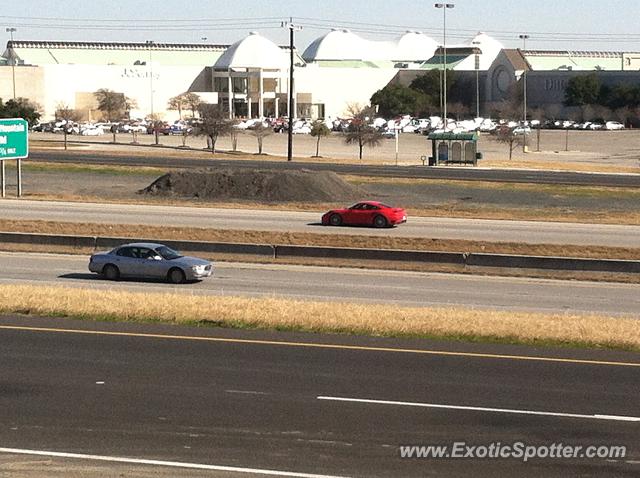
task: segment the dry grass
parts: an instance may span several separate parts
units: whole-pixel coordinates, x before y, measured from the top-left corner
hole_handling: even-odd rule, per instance
[[[515,159],[511,160],[505,159],[496,159],[482,160],[479,166],[489,168],[551,170],[560,171],[594,172],[607,173],[640,173],[640,168],[615,165],[586,163],[582,163],[574,160],[565,160],[564,163],[560,157],[556,161],[540,159],[535,158],[539,153],[529,153],[530,159]],[[557,153],[559,157],[563,153]]]
[[[0,286],[0,313],[21,313],[39,316],[64,316],[87,319],[135,321],[157,321],[181,324],[196,324],[238,328],[252,328],[402,337],[432,337],[525,343],[550,343],[639,350],[640,346],[640,330],[635,319],[597,316],[489,311],[454,308],[406,308],[382,305],[336,304],[332,308],[321,302],[306,302],[276,298],[258,299],[234,297],[190,296],[179,294],[158,294],[106,291],[58,287],[8,286]]]
[[[265,231],[134,225],[115,225],[45,221],[8,220],[0,219],[0,231],[65,235],[98,236],[105,236],[129,238],[145,238],[163,240],[182,240],[260,244],[289,245],[299,245],[431,251],[505,254],[636,260],[640,260],[640,248],[570,245],[510,243],[447,239],[353,235],[294,232]]]
[[[121,142],[114,144],[107,141],[100,141],[96,142],[75,143],[73,148],[64,153],[69,156],[87,154],[87,150],[91,150],[92,154],[106,154],[110,156],[127,157],[148,157],[153,150],[155,154],[159,153],[166,158],[188,159],[249,160],[258,160],[268,162],[282,162],[287,160],[287,156],[264,153],[260,155],[243,151],[216,151],[215,155],[208,151],[202,149],[192,148],[181,149],[174,146],[164,147],[153,146],[152,144],[144,144],[134,145]],[[370,165],[381,164],[379,160],[374,160],[366,157],[362,160],[347,158],[323,157],[314,157],[295,155],[295,163],[326,163]],[[52,150],[60,150],[62,146],[62,141],[37,140],[30,142],[30,149],[43,151]],[[123,141],[120,137],[117,141]]]
[[[267,150],[283,152],[258,156],[250,152],[255,146],[246,142],[241,147],[246,151],[218,151],[214,157],[210,152],[196,147],[204,141],[191,137],[187,143],[194,149],[180,149],[175,138],[161,138],[160,143],[166,147],[153,146],[151,138],[142,136],[146,141],[137,145],[130,144],[130,135],[120,134],[116,144],[111,143],[111,135],[107,135],[101,139],[80,139],[71,137],[66,154],[80,153],[89,150],[93,153],[102,153],[119,156],[141,157],[148,156],[151,151],[159,152],[166,157],[209,159],[213,157],[228,160],[238,159],[242,160],[258,158],[265,161],[282,161],[286,159],[284,155],[286,136],[273,135],[271,139],[276,141],[267,146]],[[531,151],[525,155],[517,154],[512,160],[508,160],[504,148],[497,147],[493,142],[484,140],[479,147],[485,154],[485,158],[479,162],[481,167],[495,168],[552,170],[619,173],[640,173],[640,169],[634,164],[630,165],[612,164],[608,159],[615,151],[595,151],[592,144],[584,144],[585,151]],[[339,135],[333,135],[328,143],[331,153],[323,147],[323,157],[319,158],[312,157],[310,138],[296,138],[295,161],[304,163],[323,162],[350,164],[396,164],[390,141],[383,143],[383,147],[368,151],[363,159],[359,160],[354,149],[344,145]],[[419,135],[412,139],[411,135],[403,137],[410,142],[403,141],[400,157],[400,165],[421,165],[420,156],[431,151],[426,139]],[[62,137],[54,137],[56,139],[31,139],[30,146],[31,150],[56,151],[63,149]],[[627,150],[622,150],[623,154],[632,152],[635,142],[631,139]],[[225,147],[224,141],[221,147]]]

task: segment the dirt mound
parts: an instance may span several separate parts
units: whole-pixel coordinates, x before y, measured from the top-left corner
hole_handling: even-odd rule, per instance
[[[230,199],[253,200],[272,202],[327,202],[357,199],[365,195],[364,191],[348,183],[332,172],[319,172],[306,170],[288,171],[246,170],[217,170],[209,169],[206,170],[171,172],[157,179],[139,193],[161,196],[194,197],[202,199]]]

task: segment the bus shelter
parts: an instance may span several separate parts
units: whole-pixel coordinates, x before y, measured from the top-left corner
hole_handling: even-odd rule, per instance
[[[442,133],[433,133],[428,136],[428,140],[432,142],[432,156],[429,157],[428,165],[432,166],[454,164],[469,164],[477,167],[477,161],[482,158],[482,153],[477,152],[478,135],[476,132],[468,133],[461,133],[446,132]]]

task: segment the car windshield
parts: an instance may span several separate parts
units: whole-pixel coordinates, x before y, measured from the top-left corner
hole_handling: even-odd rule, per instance
[[[183,257],[180,253],[166,246],[163,246],[156,249],[156,250],[165,260],[169,260],[176,259],[182,257]]]

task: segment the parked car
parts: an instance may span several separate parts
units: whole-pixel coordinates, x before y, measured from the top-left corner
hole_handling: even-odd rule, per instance
[[[604,127],[607,130],[621,130],[625,128],[625,127],[622,123],[615,121],[607,121]]]
[[[122,277],[130,277],[164,279],[176,285],[188,281],[196,281],[209,277],[212,273],[213,266],[209,261],[193,257],[183,256],[178,252],[162,244],[154,243],[130,243],[118,247],[108,252],[101,252],[93,254],[90,258],[88,269],[92,272],[100,274],[109,280],[117,280]]]
[[[517,126],[519,127],[515,127],[512,131],[514,135],[527,135],[531,133],[531,128],[528,126]]]
[[[97,136],[102,135],[104,134],[104,130],[102,128],[94,126],[95,125],[84,125],[80,131],[81,136]]]
[[[405,209],[392,207],[376,201],[366,201],[355,204],[349,208],[330,210],[322,216],[322,224],[335,226],[348,225],[356,225],[371,226],[380,228],[387,227],[391,227],[408,221]]]

